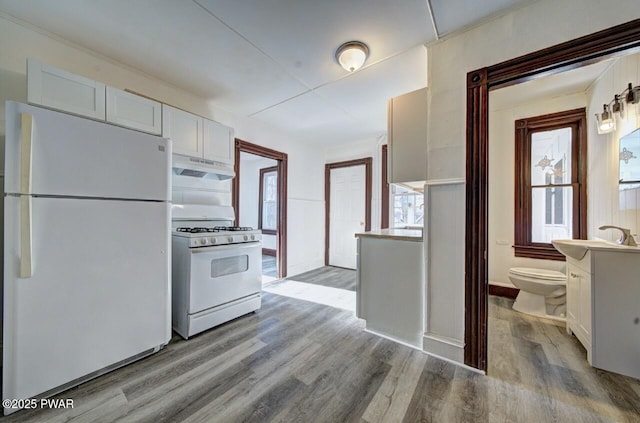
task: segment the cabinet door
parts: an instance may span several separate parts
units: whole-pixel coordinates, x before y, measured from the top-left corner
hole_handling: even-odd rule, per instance
[[[29,103],[43,106],[95,119],[105,120],[105,85],[101,83],[43,64],[29,58],[27,62],[27,99]]]
[[[577,326],[579,318],[579,309],[580,295],[579,291],[580,285],[580,276],[577,272],[577,268],[567,263],[567,271],[568,275],[567,282],[566,303],[567,309],[567,327],[573,331],[577,330]]]
[[[580,271],[579,275],[580,275],[579,281],[580,285],[579,317],[578,321],[579,325],[579,330],[585,335],[588,340],[589,344],[591,344],[592,330],[592,306],[591,283],[591,275],[584,272],[585,271]]]
[[[161,135],[161,103],[130,93],[111,87],[106,87],[106,101],[107,103],[106,116],[107,121],[113,123],[133,129],[157,135]]]
[[[233,129],[223,125],[217,122],[205,119],[204,122],[204,158],[233,165],[234,163],[234,154]]]
[[[388,109],[388,150],[389,182],[397,183],[427,180],[427,89],[425,88],[389,100]]]
[[[197,157],[203,157],[203,118],[181,110],[166,105],[162,105],[162,136],[172,139],[173,143],[173,153]]]

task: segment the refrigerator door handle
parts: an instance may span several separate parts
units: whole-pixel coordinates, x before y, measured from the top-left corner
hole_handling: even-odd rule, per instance
[[[32,221],[31,217],[32,211],[31,189],[32,175],[32,152],[33,130],[33,117],[27,113],[21,113],[21,133],[20,182],[21,194],[23,194],[20,198],[20,278],[28,278],[32,276],[32,240],[31,227]]]
[[[31,194],[32,182],[32,154],[33,132],[33,116],[27,113],[21,113],[21,134],[20,179],[20,194]]]
[[[20,278],[30,278],[32,275],[32,250],[31,217],[32,200],[31,196],[24,196],[20,196]]]

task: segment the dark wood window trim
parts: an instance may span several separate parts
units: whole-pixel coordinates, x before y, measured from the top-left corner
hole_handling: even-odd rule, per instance
[[[389,217],[390,205],[389,201],[390,193],[390,188],[388,180],[388,146],[386,145],[382,145],[381,158],[381,223],[381,228],[384,229],[389,228]]]
[[[521,257],[565,261],[565,256],[560,253],[549,243],[534,243],[531,239],[532,226],[531,147],[531,135],[537,132],[546,131],[569,127],[572,129],[571,173],[572,181],[567,185],[573,187],[573,206],[572,227],[573,237],[577,239],[586,239],[587,231],[587,145],[586,122],[586,108],[582,108],[517,120],[515,120],[515,219],[515,226],[514,230],[515,242],[514,249],[516,257]]]
[[[466,130],[466,187],[465,268],[465,335],[464,364],[483,370],[487,369],[487,341],[488,269],[487,265],[488,245],[488,148],[489,90],[519,83],[594,63],[609,58],[640,51],[640,18],[623,24],[494,65],[467,73]]]
[[[262,227],[263,217],[264,181],[264,175],[267,173],[277,172],[277,165],[272,167],[264,168],[260,169],[259,174],[259,192],[258,215],[258,229],[261,229],[263,234],[270,235],[277,235],[277,230],[270,229],[266,229]]]
[[[371,231],[371,211],[372,189],[372,157],[364,158],[347,161],[325,164],[325,265],[329,265],[330,222],[330,173],[332,169],[364,165],[365,167],[365,231]]]
[[[284,153],[235,138],[235,164],[234,168],[236,176],[232,180],[232,204],[234,208],[236,224],[239,220],[239,199],[240,177],[240,153],[244,152],[273,159],[277,161],[278,181],[278,226],[276,234],[277,252],[276,251],[277,273],[279,278],[283,278],[287,276],[287,189],[288,167],[288,155]]]

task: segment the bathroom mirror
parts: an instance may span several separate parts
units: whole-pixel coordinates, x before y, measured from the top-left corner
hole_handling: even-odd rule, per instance
[[[620,163],[619,170],[619,184],[640,184],[640,128],[621,138],[619,148],[620,151],[619,156]]]

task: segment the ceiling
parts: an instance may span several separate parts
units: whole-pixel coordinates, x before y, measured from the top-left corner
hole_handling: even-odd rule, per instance
[[[0,11],[193,93],[228,111],[260,120],[303,140],[323,143],[328,145],[380,136],[386,132],[386,103],[388,98],[427,86],[427,57],[424,45],[524,3],[527,0],[255,0],[28,0],[0,0]],[[335,62],[334,53],[339,44],[357,39],[369,45],[370,56],[362,69],[349,75]]]
[[[593,64],[529,81],[490,92],[490,106],[491,110],[499,110],[516,107],[523,104],[528,103],[581,93],[585,93],[591,86],[617,59],[614,58]]]

